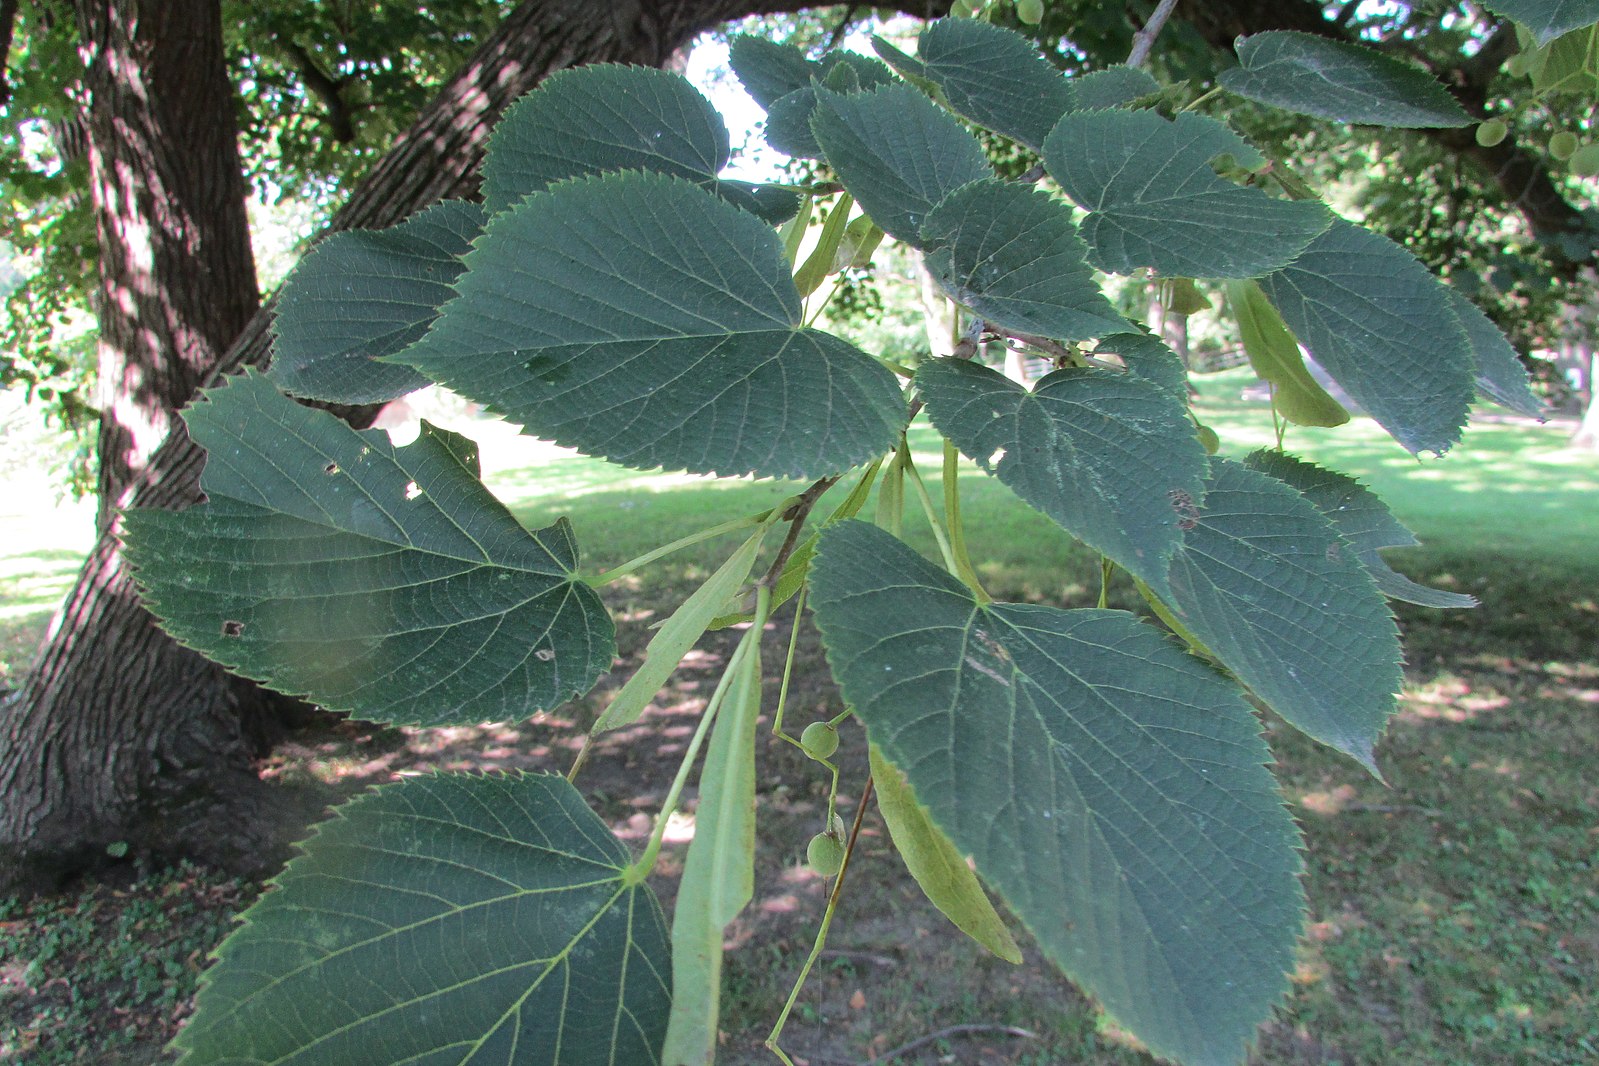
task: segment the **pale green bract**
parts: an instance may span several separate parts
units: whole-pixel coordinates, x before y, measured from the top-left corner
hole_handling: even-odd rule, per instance
[[[1366,47],[1293,31],[1270,31],[1239,39],[1236,48],[1241,67],[1221,72],[1217,81],[1232,93],[1279,108],[1343,122],[1399,127],[1458,127],[1475,122],[1437,80],[1423,70]]]
[[[847,342],[802,325],[800,300],[776,234],[757,218],[680,179],[657,174],[626,172],[562,183],[495,216],[466,258],[467,270],[428,336],[395,358],[523,425],[527,432],[624,465],[725,475],[820,477],[868,460],[891,446],[906,415],[900,391],[890,372]]]
[[[1284,993],[1304,904],[1295,830],[1264,764],[1270,757],[1256,723],[1234,687],[1128,613],[1008,604],[979,605],[959,583],[887,533],[857,521],[824,529],[812,579],[812,601],[832,671],[875,743],[905,774],[933,820],[1025,923],[1047,955],[1158,1055],[1196,1064],[1236,1063],[1257,1024]]]
[[[576,578],[577,546],[567,521],[528,533],[477,479],[475,449],[467,439],[428,427],[414,444],[396,449],[382,430],[357,432],[333,416],[294,403],[251,371],[206,394],[184,414],[192,438],[208,452],[201,485],[209,500],[180,513],[141,509],[125,515],[127,550],[146,604],[179,641],[270,687],[378,722],[437,725],[523,718],[587,691],[610,666],[615,650],[613,623],[596,593]]]
[[[242,1066],[390,1066],[399,1062],[483,1066],[645,1066],[659,1062],[670,996],[670,958],[664,918],[651,890],[625,879],[629,855],[571,785],[556,775],[435,775],[408,779],[357,797],[320,826],[218,952],[218,959],[203,977],[194,1017],[175,1040],[185,1066],[226,1063]]]

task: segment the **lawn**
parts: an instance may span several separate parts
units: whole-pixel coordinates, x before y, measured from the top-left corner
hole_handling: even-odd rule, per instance
[[[1402,706],[1378,750],[1386,781],[1268,721],[1287,798],[1306,835],[1311,913],[1289,1000],[1262,1033],[1257,1064],[1452,1063],[1570,1063],[1599,1060],[1599,782],[1589,764],[1599,745],[1599,491],[1599,459],[1564,447],[1564,429],[1485,420],[1446,459],[1413,460],[1367,421],[1332,431],[1291,430],[1289,449],[1363,478],[1425,542],[1390,556],[1411,577],[1481,598],[1476,611],[1428,612],[1399,605],[1409,656]],[[1152,1061],[1036,957],[1016,968],[984,955],[920,899],[871,817],[828,948],[784,1035],[798,1062],[1148,1063]],[[205,953],[258,888],[197,870],[145,871],[130,862],[112,877],[46,900],[0,902],[0,1063],[148,1062],[184,1012]],[[675,536],[773,505],[795,486],[641,475],[532,446],[485,429],[486,478],[530,526],[569,514],[593,569],[613,566]],[[754,903],[734,927],[724,1000],[724,1062],[773,1062],[757,1047],[782,1003],[820,915],[823,885],[802,866],[804,844],[821,820],[827,781],[786,744],[761,747],[761,874]],[[526,722],[427,732],[343,726],[297,735],[262,766],[269,778],[342,792],[421,768],[565,768],[585,724],[617,684],[610,679],[579,705]],[[1002,598],[1082,606],[1098,595],[1098,562],[997,484],[974,475],[964,489],[969,531],[985,585]],[[640,840],[680,753],[685,731],[730,644],[723,634],[693,653],[641,727],[614,733],[578,781],[623,838]],[[1,519],[0,682],[16,676],[83,547],[82,511],[48,520],[17,504]],[[703,543],[605,588],[630,664],[670,604],[732,549],[731,539]],[[1236,373],[1201,379],[1200,415],[1235,456],[1274,440],[1268,411],[1237,399],[1243,380]],[[813,631],[802,628],[789,713],[796,726],[839,710]],[[847,818],[865,779],[859,729],[847,725],[841,806]],[[769,675],[776,673],[791,617],[785,610],[770,637]],[[930,473],[937,461],[933,437],[918,434],[918,462]],[[1129,589],[1116,584],[1112,597],[1130,607]]]

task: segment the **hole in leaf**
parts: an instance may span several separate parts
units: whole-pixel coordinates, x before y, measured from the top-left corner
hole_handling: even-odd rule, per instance
[[[245,623],[235,620],[226,620],[222,623],[221,634],[226,637],[237,638],[241,636],[245,627]]]
[[[407,484],[405,491],[405,498],[412,501],[423,494],[416,482],[412,481]]]
[[[535,653],[535,658],[543,662],[547,662],[552,661],[555,657],[555,652],[549,648],[540,648]]]
[[[339,473],[339,468],[337,462],[329,462],[324,468],[324,472],[330,475],[333,475]]]

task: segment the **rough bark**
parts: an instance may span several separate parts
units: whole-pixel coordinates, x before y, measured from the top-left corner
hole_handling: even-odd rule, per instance
[[[105,526],[26,685],[0,711],[0,889],[47,885],[99,861],[107,844],[124,840],[136,854],[158,858],[189,857],[242,870],[272,862],[257,816],[250,708],[258,699],[213,666],[164,637],[135,600],[113,527]],[[611,61],[659,65],[702,30],[741,15],[802,9],[807,0],[619,0],[600,6],[586,0],[527,0],[510,14],[352,194],[331,229],[389,226],[441,198],[473,195],[486,136],[504,106],[555,70],[586,62]],[[164,441],[119,493],[130,506],[180,508],[196,501],[203,455],[175,421]],[[210,370],[208,380],[267,360],[269,314],[256,313]],[[941,14],[948,2],[906,2],[903,7],[921,15]]]

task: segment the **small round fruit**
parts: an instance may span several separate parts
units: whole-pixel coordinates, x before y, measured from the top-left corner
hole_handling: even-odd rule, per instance
[[[1570,158],[1569,162],[1572,172],[1578,176],[1589,177],[1599,175],[1599,143],[1591,143],[1578,148]]]
[[[1219,437],[1215,430],[1205,425],[1198,425],[1197,430],[1197,438],[1208,454],[1213,455],[1219,453],[1220,442]]]
[[[844,856],[844,846],[834,837],[826,833],[819,833],[812,838],[807,847],[807,861],[814,872],[823,877],[831,878],[837,875],[842,868]]]
[[[1555,134],[1550,138],[1549,145],[1550,154],[1557,160],[1565,160],[1571,157],[1580,145],[1577,136],[1569,131],[1562,131]]]
[[[1508,123],[1500,119],[1491,119],[1480,124],[1477,128],[1475,136],[1478,144],[1484,147],[1492,147],[1504,141],[1509,131]]]
[[[1016,16],[1020,22],[1029,25],[1038,25],[1042,21],[1045,10],[1043,0],[1016,0],[1015,7]]]
[[[831,723],[818,721],[808,725],[801,734],[800,743],[805,753],[813,759],[820,761],[831,757],[839,748],[839,736],[836,728]]]

